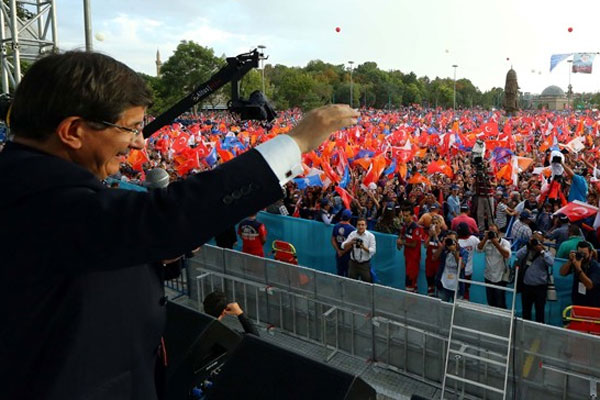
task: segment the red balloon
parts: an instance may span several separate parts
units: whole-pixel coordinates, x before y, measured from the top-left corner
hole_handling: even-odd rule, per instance
[[[570,26],[568,29],[568,32],[572,32],[573,30],[572,26],[571,28]]]
[[[338,31],[338,34],[341,30],[341,28],[340,27],[336,27],[335,29],[337,33]]]

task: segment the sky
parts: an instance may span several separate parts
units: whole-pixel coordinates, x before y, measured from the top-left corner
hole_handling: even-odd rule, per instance
[[[412,71],[418,76],[453,78],[456,64],[456,79],[468,78],[482,91],[504,86],[506,73],[511,66],[516,70],[521,92],[539,93],[548,85],[557,85],[566,91],[569,80],[569,64],[564,61],[549,72],[551,54],[600,51],[600,0],[561,1],[549,0],[344,0],[251,0],[91,0],[93,34],[101,34],[103,41],[93,39],[94,50],[113,56],[137,70],[154,76],[156,51],[160,51],[163,62],[172,54],[181,40],[189,40],[214,49],[216,55],[233,56],[261,45],[266,46],[267,63],[291,66],[304,66],[311,60],[318,59],[335,64],[347,64],[351,59],[356,65],[372,60],[383,70],[396,69],[406,73]],[[83,0],[57,0],[58,43],[61,50],[84,49]],[[591,74],[570,74],[574,92],[600,92],[600,55]]]

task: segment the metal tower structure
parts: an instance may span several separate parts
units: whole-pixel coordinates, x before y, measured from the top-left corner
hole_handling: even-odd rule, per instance
[[[3,93],[7,93],[17,86],[21,78],[21,61],[34,61],[44,54],[57,51],[58,47],[56,9],[54,0],[30,0],[26,1],[8,0],[0,0],[0,78]]]

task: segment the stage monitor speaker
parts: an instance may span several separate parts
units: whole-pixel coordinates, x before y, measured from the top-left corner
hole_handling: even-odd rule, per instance
[[[168,365],[166,371],[167,399],[172,400],[188,399],[190,391],[202,377],[209,374],[219,360],[224,360],[229,352],[241,342],[242,338],[240,334],[230,329],[211,316],[207,315],[173,302],[167,302],[167,324],[165,338]]]
[[[209,400],[253,399],[258,400],[310,400],[314,399],[341,400],[376,400],[376,391],[360,378],[336,368],[280,347],[250,335],[245,335],[242,342],[233,352],[214,381],[211,389],[205,397]]]

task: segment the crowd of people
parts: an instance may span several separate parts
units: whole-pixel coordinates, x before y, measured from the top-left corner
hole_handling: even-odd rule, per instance
[[[456,287],[462,298],[469,299],[469,284],[459,284],[458,277],[471,278],[475,251],[486,253],[485,281],[497,287],[487,288],[488,304],[506,308],[504,292],[499,288],[509,281],[508,261],[513,253],[523,273],[518,277],[523,295],[524,318],[531,318],[531,307],[536,306],[536,320],[542,321],[550,268],[555,257],[569,260],[560,274],[574,273],[573,299],[579,304],[600,306],[600,268],[595,260],[599,243],[595,208],[599,199],[597,162],[600,157],[599,112],[594,110],[578,111],[524,111],[508,117],[502,111],[425,109],[416,106],[392,111],[363,109],[357,125],[334,133],[317,149],[302,156],[303,175],[286,184],[286,197],[266,211],[324,222],[333,226],[332,245],[335,251],[338,274],[371,282],[373,270],[369,262],[377,249],[371,231],[397,235],[397,248],[404,252],[406,263],[406,290],[415,291],[421,258],[425,258],[428,293],[451,301]],[[150,138],[145,149],[131,152],[123,165],[121,179],[143,183],[145,171],[158,167],[165,169],[174,181],[195,172],[212,168],[292,128],[303,115],[299,110],[287,110],[270,124],[237,120],[229,114],[209,113],[187,116],[162,129]],[[266,235],[258,234],[249,245],[260,249]],[[258,223],[251,218],[241,230],[257,229]],[[581,261],[574,257],[590,253]],[[582,215],[581,204],[588,211]]]

